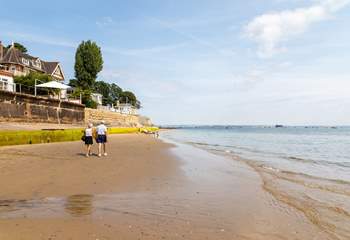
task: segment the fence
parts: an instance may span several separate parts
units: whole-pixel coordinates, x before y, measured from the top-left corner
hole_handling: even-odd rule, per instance
[[[58,99],[75,103],[77,103],[81,104],[81,99],[78,97],[73,97],[65,92],[67,91],[65,90],[60,91],[50,89],[38,88],[36,90],[36,95],[38,96],[45,97],[51,99]],[[36,87],[23,84],[10,83],[5,79],[1,79],[0,77],[0,90],[18,93],[23,94],[21,93],[35,96],[35,88]]]
[[[56,99],[65,101],[73,103],[81,104],[81,97],[72,97],[71,95],[67,94],[67,90],[58,91],[56,90],[41,88],[37,88],[35,91],[35,87],[23,84],[14,83],[10,84],[6,79],[0,79],[0,90],[12,92],[21,94],[25,94],[35,96],[45,97],[49,99]],[[126,103],[127,104],[119,104],[116,106],[108,106],[98,105],[97,107],[98,109],[108,111],[125,115],[138,115],[137,108],[136,108],[130,104]]]

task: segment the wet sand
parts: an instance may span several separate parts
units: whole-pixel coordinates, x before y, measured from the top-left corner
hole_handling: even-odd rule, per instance
[[[100,158],[96,157],[84,158],[82,142],[54,143],[50,144],[7,147],[0,147],[0,239],[169,239],[329,239],[339,239],[324,231],[311,221],[302,212],[280,200],[264,189],[264,183],[258,173],[247,165],[223,156],[218,156],[187,145],[171,145],[147,135],[110,135],[108,148],[109,156]]]

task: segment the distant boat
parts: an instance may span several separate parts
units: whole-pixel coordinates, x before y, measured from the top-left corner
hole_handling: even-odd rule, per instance
[[[279,124],[275,125],[275,128],[281,128],[285,126],[281,125],[277,125]]]

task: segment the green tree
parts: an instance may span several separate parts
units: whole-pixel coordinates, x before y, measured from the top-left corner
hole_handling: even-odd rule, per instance
[[[139,102],[136,97],[133,92],[127,91],[123,91],[120,96],[119,99],[120,103],[128,103],[132,105],[138,109],[142,107],[141,106],[140,100]]]
[[[96,93],[100,93],[102,96],[102,104],[105,105],[109,104],[113,104],[113,99],[111,95],[110,97],[110,84],[107,83],[103,81],[98,81],[95,83],[94,90]]]
[[[97,81],[95,84],[95,89],[94,87],[95,92],[102,94],[103,98],[103,105],[111,104],[109,105],[111,105],[115,104],[118,99],[120,94],[122,93],[122,89],[114,83],[110,84],[103,81]]]
[[[75,57],[75,67],[74,65],[75,72],[75,76],[77,80],[77,85],[83,89],[92,89],[95,83],[98,73],[102,70],[103,66],[103,60],[101,52],[100,47],[98,47],[96,43],[89,40],[88,41],[84,41],[78,46]]]
[[[74,88],[79,87],[77,79],[70,79],[68,85]]]
[[[14,47],[24,53],[27,53],[27,48],[26,47],[19,43],[15,42],[14,45]],[[8,45],[7,48],[9,48],[13,45]]]
[[[79,87],[75,87],[74,91],[73,92],[70,96],[74,98],[78,99],[81,97],[82,102],[86,107],[91,108],[97,108],[97,103],[93,101],[91,97],[92,92],[93,91],[89,89],[85,90],[84,90]],[[69,85],[73,87],[75,86]]]
[[[123,91],[122,88],[121,88],[117,85],[113,83],[110,86],[110,94],[113,99],[113,103],[115,104],[116,102],[120,97]]]

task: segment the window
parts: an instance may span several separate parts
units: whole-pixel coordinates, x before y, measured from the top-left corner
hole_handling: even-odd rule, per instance
[[[22,58],[22,63],[26,65],[29,65],[29,60],[28,60],[24,58]]]
[[[3,90],[7,90],[8,88],[8,80],[3,78],[0,78],[0,89]]]
[[[32,65],[37,68],[41,69],[41,63],[40,59],[36,59],[38,60],[33,61],[35,60],[32,60]]]

